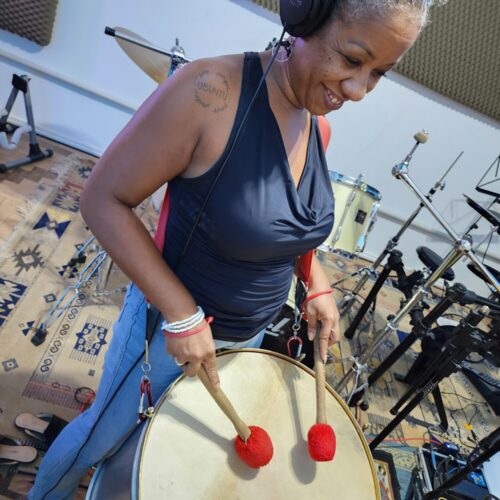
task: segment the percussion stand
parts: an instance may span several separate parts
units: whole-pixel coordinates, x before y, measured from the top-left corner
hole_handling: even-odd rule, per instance
[[[467,290],[461,283],[456,283],[447,289],[446,296],[441,299],[424,318],[422,308],[417,307],[410,311],[411,318],[412,330],[405,338],[391,353],[388,357],[383,360],[380,364],[367,378],[366,387],[371,387],[414,343],[418,339],[422,339],[429,331],[436,320],[441,317],[452,304],[456,302],[461,302],[462,298]],[[356,405],[363,396],[363,391],[359,391],[353,395],[349,404]]]
[[[371,387],[413,344],[418,339],[423,339],[429,332],[432,326],[446,311],[452,304],[457,303],[463,306],[473,304],[479,306],[487,306],[490,311],[495,311],[500,313],[500,305],[490,300],[480,296],[469,290],[462,283],[455,283],[453,286],[448,288],[445,296],[440,301],[424,318],[421,309],[415,309],[411,312],[413,328],[411,332],[381,363],[367,378],[367,387]],[[415,363],[405,377],[395,375],[397,380],[407,384],[412,384],[415,377],[422,369],[422,363]],[[355,405],[359,400],[363,393],[357,393],[351,400],[351,405]],[[444,407],[440,407],[440,403],[436,399],[436,406],[440,414],[444,413]]]
[[[461,364],[471,353],[476,352],[484,348],[481,337],[473,334],[477,331],[476,327],[489,312],[488,306],[482,306],[476,310],[469,313],[456,328],[431,366],[417,378],[413,386],[404,394],[390,411],[395,417],[370,443],[369,448],[373,451],[428,394],[432,393],[436,401],[441,400],[438,384],[445,378],[459,370]],[[441,417],[441,425],[445,432],[448,426],[445,412]],[[400,412],[400,409],[413,395],[413,397]],[[491,340],[486,345],[497,341]]]
[[[106,26],[105,29],[105,34],[113,37],[118,38],[130,43],[154,52],[168,56],[171,60],[171,65],[168,77],[172,75],[179,65],[191,62],[191,59],[185,58],[184,51],[179,45],[179,40],[176,38],[176,45],[172,48],[170,52],[158,47],[141,40],[138,40],[121,33],[110,27]]]
[[[412,297],[415,286],[423,283],[423,272],[417,271],[408,277],[406,276],[402,259],[402,253],[398,250],[391,250],[386,264],[362,305],[351,323],[344,333],[344,336],[349,339],[352,339],[360,323],[370,306],[375,300],[377,295],[391,271],[396,271],[398,278],[398,289],[400,289],[408,300]]]
[[[74,302],[80,295],[80,289],[84,286],[89,286],[93,278],[97,276],[96,290],[94,294],[96,296],[110,295],[119,291],[124,291],[123,287],[110,291],[105,291],[113,263],[108,254],[99,246],[97,246],[97,253],[90,261],[80,272],[77,281],[64,289],[45,316],[34,328],[35,332],[30,341],[36,346],[41,345],[45,340],[48,333],[48,328],[68,310]],[[88,239],[71,259],[68,264],[68,267],[73,267],[77,264],[81,264],[85,263],[87,257],[85,251],[95,240],[95,235]]]
[[[392,173],[396,178],[404,181],[415,193],[424,205],[431,213],[455,242],[453,248],[445,257],[439,266],[427,280],[405,304],[391,321],[388,321],[385,327],[379,331],[368,348],[364,351],[359,358],[353,357],[353,364],[336,386],[336,391],[340,393],[355,376],[357,381],[367,369],[366,363],[391,332],[396,331],[399,323],[404,316],[411,311],[430,290],[432,285],[439,279],[448,268],[452,266],[465,255],[470,259],[477,268],[498,292],[500,292],[500,284],[480,260],[475,255],[471,250],[471,244],[469,240],[459,236],[418,188],[408,175],[408,163],[406,160],[393,168]],[[368,384],[364,383],[359,387],[354,387],[351,393],[351,397],[357,392],[364,390]]]
[[[341,318],[347,313],[358,299],[359,292],[360,292],[369,278],[377,275],[377,270],[385,258],[398,244],[401,237],[419,214],[424,205],[422,202],[410,216],[397,233],[387,243],[384,249],[369,268],[364,267],[332,284],[332,287],[335,287],[346,280],[362,274],[361,278],[352,291],[347,293],[339,304],[339,311]],[[462,151],[442,176],[427,193],[426,197],[430,202],[438,189],[441,191],[445,188],[446,184],[444,180],[451,170],[459,160],[463,153]],[[404,160],[408,163],[411,158],[411,154]]]

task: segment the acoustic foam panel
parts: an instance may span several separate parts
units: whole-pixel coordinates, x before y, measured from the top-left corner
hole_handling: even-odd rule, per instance
[[[51,39],[58,0],[0,0],[0,28],[12,32],[43,46],[48,45]]]

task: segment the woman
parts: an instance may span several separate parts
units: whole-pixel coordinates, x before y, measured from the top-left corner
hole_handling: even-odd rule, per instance
[[[291,40],[272,66],[246,118],[243,119],[273,53],[233,55],[195,61],[181,68],[152,94],[104,154],[93,171],[81,199],[81,214],[104,248],[132,281],[114,331],[96,400],[92,407],[66,427],[45,457],[29,498],[70,498],[86,469],[114,450],[136,425],[139,385],[146,327],[146,296],[161,316],[154,328],[150,349],[152,391],[155,399],[182,371],[192,377],[205,368],[214,387],[219,383],[215,359],[216,347],[259,347],[265,329],[286,301],[297,258],[326,240],[334,221],[331,186],[314,115],[323,115],[339,109],[346,101],[360,101],[412,46],[425,22],[430,0],[337,0],[331,4],[326,20],[312,34]],[[328,346],[339,339],[339,318],[326,275],[313,257],[305,307],[311,340],[320,321],[321,354],[325,359]],[[160,252],[132,209],[165,183],[169,182],[170,208],[164,250]],[[202,206],[222,166],[223,170],[206,205]],[[203,316],[214,316],[211,325]]]

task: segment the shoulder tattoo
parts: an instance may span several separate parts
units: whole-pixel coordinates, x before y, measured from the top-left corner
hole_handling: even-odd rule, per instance
[[[198,75],[195,80],[194,93],[195,101],[203,107],[208,109],[215,113],[219,113],[227,108],[230,94],[230,87],[227,78],[222,74],[218,72],[213,72],[206,70]]]

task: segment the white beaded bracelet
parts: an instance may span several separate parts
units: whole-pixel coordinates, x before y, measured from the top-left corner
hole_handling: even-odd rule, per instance
[[[161,325],[161,329],[170,333],[175,334],[179,334],[189,330],[201,322],[205,318],[205,314],[202,308],[199,305],[197,308],[197,312],[192,315],[186,319],[170,323],[164,320]]]

